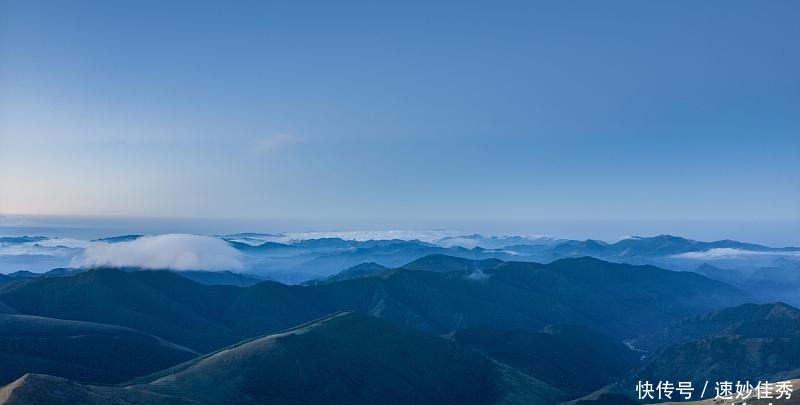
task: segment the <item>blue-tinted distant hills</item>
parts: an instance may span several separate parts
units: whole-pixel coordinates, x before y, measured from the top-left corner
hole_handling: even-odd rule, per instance
[[[249,287],[265,280],[264,279],[248,274],[244,274],[228,271],[180,271],[175,273],[183,277],[204,285],[227,285],[241,287]]]
[[[0,237],[0,244],[12,244],[33,243],[48,239],[47,237],[41,236],[18,236],[16,237]]]
[[[730,240],[705,242],[669,235],[646,237],[630,237],[611,243],[592,239],[577,240],[516,236],[484,236],[477,234],[431,238],[426,240],[382,239],[357,240],[331,237],[305,239],[278,234],[243,233],[219,237],[240,253],[241,267],[226,269],[244,276],[236,278],[227,272],[224,277],[198,273],[198,281],[205,283],[220,283],[243,286],[265,279],[291,284],[301,284],[333,277],[343,270],[369,262],[388,268],[396,268],[430,255],[445,255],[476,261],[491,259],[545,263],[561,259],[589,256],[612,262],[653,265],[671,270],[695,271],[715,279],[744,288],[744,283],[755,286],[754,295],[772,294],[790,303],[800,305],[798,290],[800,283],[800,249],[792,247],[772,247]],[[72,257],[81,254],[85,242],[37,237],[13,237],[0,246],[0,273],[11,273],[21,270],[32,270],[39,273],[58,267],[70,266]],[[92,245],[112,244],[119,245],[135,241],[140,235],[123,235],[93,240]],[[8,278],[0,277],[0,283],[9,282]]]
[[[364,263],[373,262],[386,267],[398,267],[419,258],[433,254],[444,254],[475,259],[491,258],[493,257],[509,259],[514,255],[478,248],[468,249],[460,246],[444,247],[429,243],[413,240],[376,240],[358,241],[335,238],[326,238],[303,241],[289,244],[269,242],[254,246],[235,242],[231,244],[243,253],[246,267],[256,274],[269,279],[290,283],[300,283],[311,279],[322,278],[335,274],[342,270]]]
[[[336,282],[367,277],[376,276],[385,272],[391,272],[391,269],[373,262],[364,263],[351,267],[333,275],[320,280],[310,280],[304,284],[311,285]]]
[[[228,271],[195,271],[188,270],[184,271],[173,271],[183,277],[201,284],[210,285],[228,285],[244,287],[253,285],[265,280],[256,276]],[[35,273],[27,271],[19,271],[5,275],[0,274],[0,286],[14,282],[39,278],[50,277],[60,277],[72,275],[91,270],[86,268],[58,268],[42,273]],[[119,268],[120,271],[132,272],[135,271],[150,271],[139,268]]]
[[[669,268],[692,270],[704,262],[723,268],[740,267],[784,267],[800,263],[800,247],[772,247],[730,240],[703,242],[670,235],[661,235],[650,237],[629,237],[612,243],[596,240],[571,240],[539,237],[466,235],[445,237],[427,241],[398,239],[354,240],[335,237],[304,239],[292,239],[276,234],[243,233],[223,236],[222,239],[244,254],[246,271],[288,282],[301,282],[305,279],[324,277],[361,263],[374,262],[387,267],[396,267],[427,255],[442,254],[478,260],[490,258],[505,260],[548,262],[562,258],[590,256],[612,261],[642,264],[654,264]],[[25,266],[26,262],[35,263],[41,260],[65,260],[57,258],[79,254],[83,247],[68,240],[48,238],[44,236],[0,237],[0,273],[8,273],[19,270],[34,270],[41,273],[42,265]],[[95,244],[132,242],[142,235],[120,235],[87,241]]]
[[[43,277],[52,277],[67,276],[79,273],[86,270],[74,268],[56,268],[43,273],[35,273],[23,270],[18,271],[5,275],[0,274],[0,286],[17,281],[25,280]]]
[[[450,237],[431,243],[414,240],[374,240],[360,241],[331,238],[306,240],[290,243],[267,242],[256,245],[232,241],[233,246],[246,254],[249,267],[266,277],[285,282],[299,282],[306,278],[326,277],[339,271],[362,263],[373,262],[388,267],[396,267],[424,256],[440,254],[479,260],[492,258],[506,260],[548,262],[563,258],[590,256],[612,261],[639,264],[652,264],[674,269],[693,270],[705,261],[718,261],[724,264],[736,262],[736,267],[750,267],[754,269],[781,260],[788,266],[800,264],[800,248],[775,248],[754,244],[727,240],[703,242],[667,235],[651,237],[631,237],[612,243],[589,239],[581,240],[534,239],[519,237],[483,237],[479,235],[469,235],[464,237]],[[466,240],[471,247],[460,246],[453,243]],[[500,247],[501,242],[510,243]]]
[[[96,239],[91,241],[95,242],[118,243],[123,242],[127,242],[131,241],[136,240],[142,237],[144,235],[132,234],[130,235],[125,235],[110,237]]]
[[[459,246],[468,248],[479,247],[487,249],[498,249],[514,245],[554,245],[562,242],[565,240],[546,237],[510,236],[486,236],[478,234],[472,234],[461,236],[451,236],[445,237],[435,240],[435,244],[445,247]]]

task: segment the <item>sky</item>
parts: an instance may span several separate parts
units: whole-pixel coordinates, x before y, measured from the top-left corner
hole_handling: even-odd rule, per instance
[[[800,11],[797,1],[682,1],[434,2],[179,2],[0,1],[0,214],[145,218],[184,218],[314,224],[320,227],[371,226],[455,226],[472,224],[615,223],[724,224],[742,234],[740,224],[757,224],[763,235],[779,227],[783,239],[800,239]]]

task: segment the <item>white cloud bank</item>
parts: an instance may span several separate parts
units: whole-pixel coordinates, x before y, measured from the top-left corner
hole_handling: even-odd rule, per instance
[[[734,259],[751,257],[756,256],[779,256],[796,257],[800,256],[800,252],[792,251],[755,251],[732,248],[715,248],[704,251],[687,252],[675,255],[673,257],[698,260],[711,260]]]
[[[201,270],[224,270],[239,269],[243,266],[239,260],[240,253],[226,242],[214,237],[184,234],[163,234],[165,235],[147,236],[131,241],[109,244],[95,244],[86,248],[82,254],[72,259],[71,265],[77,267],[138,267],[148,269]]]
[[[364,241],[371,240],[388,240],[392,239],[409,240],[417,240],[425,242],[434,243],[443,238],[459,235],[459,232],[453,231],[438,230],[428,231],[406,230],[368,230],[364,231],[328,231],[292,232],[276,234],[260,234],[252,233],[228,235],[223,235],[224,238],[254,245],[260,244],[266,242],[293,243],[305,240],[324,238],[340,238],[346,240]]]

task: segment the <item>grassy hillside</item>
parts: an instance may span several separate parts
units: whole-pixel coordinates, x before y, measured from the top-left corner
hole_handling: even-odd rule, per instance
[[[281,333],[249,340],[158,373],[131,386],[119,387],[82,386],[61,380],[29,376],[14,383],[17,388],[0,390],[0,404],[16,404],[49,403],[50,398],[64,395],[51,389],[53,385],[61,387],[71,396],[80,400],[101,398],[110,402],[128,400],[136,394],[138,403],[157,403],[158,398],[174,402],[179,398],[210,404],[288,404],[292,403],[325,404],[505,404],[554,404],[564,398],[561,392],[510,367],[496,363],[473,351],[446,340],[408,329],[398,328],[378,319],[356,314],[340,313]],[[32,384],[39,384],[39,389],[25,389]]]
[[[521,330],[505,330],[483,327],[460,330],[453,335],[454,341],[473,348],[489,357],[509,365],[525,373],[543,381],[565,392],[569,398],[581,397],[617,380],[637,364],[640,355],[614,339],[587,329],[578,327],[551,327],[541,332],[533,333]]]
[[[125,326],[152,334],[198,351],[208,351],[240,340],[242,336],[212,320],[220,317],[219,311],[225,308],[239,292],[239,288],[224,286],[204,286],[170,272],[139,271],[130,273],[112,269],[98,269],[67,277],[39,278],[13,284],[0,291],[0,300],[20,313],[55,318],[88,321]]]
[[[708,315],[685,320],[641,341],[645,346],[655,348],[641,368],[631,373],[629,377],[630,381],[650,379],[662,380],[703,381],[751,381],[768,380],[773,381],[800,376],[800,310],[782,303],[758,305],[749,304],[712,313]]]
[[[44,373],[59,376],[67,376],[78,381],[105,382],[120,382],[182,362],[194,357],[196,353],[147,334],[124,327],[77,321],[71,321],[22,315],[0,315],[0,385],[8,383],[29,372]]]

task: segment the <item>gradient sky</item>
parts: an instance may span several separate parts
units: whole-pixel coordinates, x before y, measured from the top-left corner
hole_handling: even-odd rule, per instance
[[[800,1],[540,2],[319,2],[5,1],[0,2],[0,214],[28,214],[329,220],[500,221],[555,219],[610,221],[629,220],[800,221]]]

